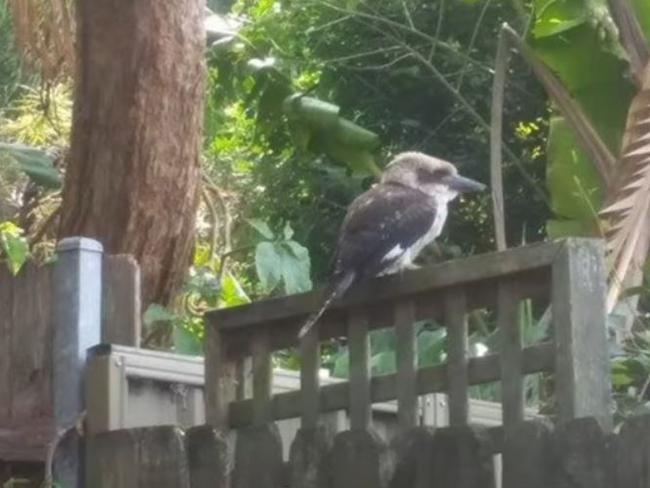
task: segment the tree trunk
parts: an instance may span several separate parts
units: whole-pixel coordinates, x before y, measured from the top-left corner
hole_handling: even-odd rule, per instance
[[[205,35],[203,26],[204,0],[77,0],[77,66],[71,151],[64,185],[60,237],[79,235],[99,239],[108,253],[126,253],[134,255],[142,267],[143,303],[167,303],[178,288],[190,263],[200,178],[199,159],[202,133]]]

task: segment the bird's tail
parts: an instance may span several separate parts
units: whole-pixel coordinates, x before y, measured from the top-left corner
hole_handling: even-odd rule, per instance
[[[353,283],[356,277],[356,273],[352,271],[348,271],[337,277],[328,286],[324,295],[325,297],[319,309],[315,313],[311,314],[300,330],[298,334],[299,339],[305,336],[310,331],[313,326],[320,318],[333,301],[341,297]]]

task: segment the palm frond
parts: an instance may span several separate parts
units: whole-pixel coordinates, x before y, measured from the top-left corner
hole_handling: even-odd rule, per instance
[[[645,260],[650,242],[650,62],[643,72],[641,88],[633,100],[629,110],[623,142],[622,156],[617,168],[618,177],[608,190],[605,204],[599,215],[607,222],[606,233],[607,243],[611,265],[611,281],[608,299],[608,309],[612,309],[621,291],[627,275],[632,271],[632,267],[639,265],[635,260]]]

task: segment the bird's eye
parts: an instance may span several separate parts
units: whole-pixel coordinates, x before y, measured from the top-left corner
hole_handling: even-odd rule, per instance
[[[418,170],[417,176],[420,183],[432,183],[439,182],[443,178],[450,175],[450,171],[444,168],[436,169],[432,171],[428,169],[422,168]]]

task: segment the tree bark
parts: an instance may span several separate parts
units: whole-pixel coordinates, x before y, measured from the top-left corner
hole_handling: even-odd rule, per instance
[[[143,304],[168,302],[180,285],[191,259],[200,174],[199,163],[202,129],[205,63],[204,0],[77,0],[77,66],[71,150],[64,185],[60,237],[79,235],[99,239],[108,253],[128,253],[136,257],[142,269]]]

